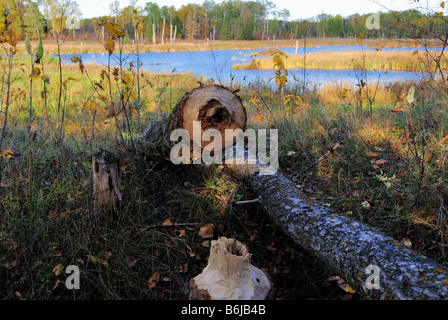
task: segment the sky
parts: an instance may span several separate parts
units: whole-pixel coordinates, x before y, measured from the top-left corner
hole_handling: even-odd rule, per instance
[[[363,14],[376,12],[380,11],[385,12],[389,9],[396,10],[404,10],[415,7],[416,3],[412,0],[271,0],[276,6],[277,10],[287,9],[290,11],[292,20],[299,19],[310,18],[322,13],[322,12],[333,15],[340,14],[344,17],[356,13]],[[77,0],[82,15],[86,18],[96,17],[109,14],[109,5],[113,0]],[[146,2],[155,2],[162,6],[166,5],[169,6],[174,5],[177,9],[189,3],[195,3],[202,4],[204,0],[138,0],[138,4],[143,7]],[[430,9],[441,10],[440,6],[441,0],[420,0],[418,5],[426,7],[427,2]],[[123,7],[129,4],[130,0],[120,0],[121,6]],[[217,4],[223,0],[215,0]],[[448,10],[447,4],[446,10]]]

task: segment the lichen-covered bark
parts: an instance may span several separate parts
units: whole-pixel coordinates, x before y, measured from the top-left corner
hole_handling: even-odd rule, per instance
[[[259,197],[259,202],[274,222],[299,245],[327,264],[342,277],[359,293],[369,299],[448,299],[448,269],[403,245],[399,242],[375,230],[369,226],[341,215],[335,214],[328,208],[314,201],[307,199],[295,185],[280,173],[262,176],[258,172],[259,167],[253,165],[248,171],[246,166],[236,165],[230,165],[231,170],[240,177],[244,175],[253,190]],[[367,280],[371,273],[366,273],[366,268],[372,265],[378,267],[380,272],[379,289],[368,289],[366,285]]]

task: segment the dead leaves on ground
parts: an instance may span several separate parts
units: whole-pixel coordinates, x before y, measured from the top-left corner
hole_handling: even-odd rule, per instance
[[[202,239],[212,239],[213,237],[214,229],[214,225],[212,224],[206,224],[205,226],[201,227],[198,233],[198,234],[201,238]]]
[[[349,295],[342,297],[345,299],[349,299],[351,298],[351,294],[355,294],[356,292],[353,288],[348,285],[346,281],[338,276],[332,276],[328,278],[327,281],[330,282],[336,281],[337,285],[347,293],[349,294]]]
[[[155,271],[152,276],[149,278],[148,283],[148,287],[151,289],[155,287],[159,281],[160,279],[160,275],[159,271]]]

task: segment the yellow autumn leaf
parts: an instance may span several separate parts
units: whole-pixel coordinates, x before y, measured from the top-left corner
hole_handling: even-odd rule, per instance
[[[440,5],[442,8],[445,8],[445,3],[443,0]]]
[[[101,27],[105,26],[107,22],[105,19],[101,19],[98,21],[98,25]]]
[[[260,122],[262,117],[261,114],[258,114],[256,118],[257,118],[257,123],[259,123]]]
[[[86,105],[88,109],[89,108],[91,110],[93,110],[96,104],[94,100],[89,100]]]
[[[36,67],[34,67],[33,70],[33,77],[38,77],[41,73],[41,72],[40,68]]]
[[[108,262],[103,259],[99,258],[95,256],[89,255],[87,255],[88,261],[90,261],[95,264],[100,264],[107,268],[109,267],[109,266]]]
[[[347,97],[348,89],[343,89],[341,94],[342,96],[342,98],[346,98]]]
[[[0,153],[0,158],[4,158],[9,159],[15,156],[15,153],[13,151],[9,150],[5,150]]]
[[[106,29],[112,38],[116,37],[115,36],[115,29],[113,25],[114,24],[112,24],[108,22],[107,24],[106,22]]]
[[[79,57],[75,57],[77,56],[73,57],[72,56],[71,60],[73,63],[77,63],[81,62],[81,58]]]
[[[115,42],[112,40],[107,40],[105,43],[105,47],[107,51],[111,54],[112,54],[115,48]]]
[[[128,73],[124,75],[122,79],[123,81],[123,83],[128,84],[130,84],[132,80],[132,78],[130,74]]]

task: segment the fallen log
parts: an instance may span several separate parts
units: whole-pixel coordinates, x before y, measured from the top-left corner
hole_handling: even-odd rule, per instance
[[[299,245],[327,264],[353,288],[359,293],[369,299],[448,299],[448,269],[367,225],[335,213],[328,208],[314,201],[309,200],[291,181],[278,172],[274,172],[259,164],[242,165],[244,158],[227,165],[236,176],[247,181],[257,196],[260,204],[272,221],[282,228],[285,233]],[[187,93],[176,106],[171,114],[152,124],[138,141],[142,152],[153,160],[169,159],[175,143],[169,138],[174,129],[183,128],[195,137],[193,123],[201,120],[200,134],[210,128],[215,128],[222,133],[227,129],[245,129],[246,114],[240,98],[228,89],[221,86],[202,86]],[[246,160],[249,154],[237,144],[234,148],[234,155],[242,155]],[[233,137],[223,140],[222,151],[237,143]],[[192,145],[204,149],[208,143],[191,138]]]
[[[323,261],[361,295],[369,299],[427,299],[431,300],[448,299],[448,269],[425,256],[420,254],[388,236],[381,233],[369,226],[344,216],[336,214],[326,207],[315,201],[310,200],[288,179],[280,173],[265,175],[259,173],[262,166],[258,164],[249,166],[227,165],[235,175],[241,179],[245,179],[258,197],[259,202],[270,218],[296,243],[309,252],[315,257]],[[247,152],[239,149],[240,154],[247,158]],[[234,154],[239,154],[235,149]]]
[[[205,130],[212,129],[218,130],[223,138],[221,147],[216,147],[214,151],[217,152],[235,144],[236,140],[233,135],[226,138],[225,130],[230,129],[239,129],[244,130],[247,120],[246,111],[239,96],[224,86],[214,84],[212,85],[203,85],[188,92],[184,96],[176,105],[168,116],[164,116],[160,119],[154,121],[142,135],[138,141],[138,147],[142,153],[149,156],[153,160],[170,160],[170,155],[177,141],[171,141],[171,135],[177,129],[184,129],[192,144],[190,149],[194,152],[197,152],[197,157],[201,155],[201,151],[211,142],[202,140]],[[188,157],[194,159],[192,153]]]

